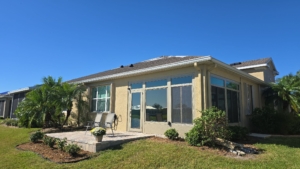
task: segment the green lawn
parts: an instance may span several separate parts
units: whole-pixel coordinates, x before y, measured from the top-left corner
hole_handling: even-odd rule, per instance
[[[300,157],[300,138],[291,138],[287,139],[283,138],[276,138],[268,139],[256,145],[257,147],[265,150],[264,154],[259,155],[259,158],[252,160],[240,160],[216,155],[212,153],[198,150],[192,147],[185,146],[180,144],[160,143],[149,140],[141,140],[125,144],[110,150],[102,151],[97,157],[76,163],[68,164],[58,164],[45,160],[36,154],[31,152],[20,151],[15,148],[15,145],[29,141],[29,133],[37,129],[29,129],[9,128],[0,126],[0,168],[10,168],[14,169],[19,168],[119,168],[117,169],[124,168],[299,168],[300,164],[299,156]]]

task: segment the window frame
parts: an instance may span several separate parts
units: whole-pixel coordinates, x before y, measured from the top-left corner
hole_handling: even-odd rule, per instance
[[[246,99],[246,115],[252,115],[252,113],[254,109],[253,93],[253,85],[249,84],[246,84],[246,90],[245,88],[246,92],[246,97],[245,95]],[[249,93],[249,89],[251,89],[250,93]],[[249,94],[251,96],[250,98],[249,98]],[[250,103],[249,100],[247,100],[250,99]]]
[[[112,90],[112,84],[100,84],[102,85],[97,85],[89,87],[91,88],[90,94],[91,92],[91,102],[90,106],[91,108],[91,112],[97,113],[110,112],[111,110],[111,106]],[[97,111],[98,101],[98,100],[102,100],[105,99],[105,110],[103,111]],[[104,98],[98,98],[99,94],[98,96],[98,89],[99,87],[103,87],[104,86],[106,87],[105,90],[106,91],[105,96]],[[96,94],[96,98],[93,97],[93,89],[96,88],[97,90]],[[110,88],[109,93],[109,97],[106,96],[108,96],[107,87],[109,87]],[[95,110],[93,106],[93,101],[96,100],[95,105]],[[108,98],[109,100],[109,106],[107,105],[108,103]]]
[[[146,123],[166,123],[166,122],[160,121],[146,121],[146,109],[145,111],[146,103],[146,91],[148,90],[152,90],[166,88],[167,92],[167,122],[173,122],[172,121],[172,101],[171,88],[174,87],[187,86],[191,86],[191,98],[192,104],[191,102],[192,108],[192,123],[175,123],[173,124],[180,125],[193,125],[194,115],[194,84],[193,86],[195,76],[194,72],[189,72],[191,73],[187,73],[179,75],[164,76],[164,77],[146,79],[134,81],[129,81],[128,84],[128,89],[129,93],[136,91],[140,91],[145,94],[143,94],[143,105],[144,103],[143,110],[143,122]],[[171,82],[172,78],[174,78],[187,77],[187,76],[191,77],[191,83],[178,84],[172,85]],[[168,83],[164,86],[146,87],[146,83],[148,82],[155,81],[164,80],[166,79]],[[135,84],[138,83],[142,83],[144,87],[137,89],[131,89],[131,84]]]
[[[224,96],[225,98],[225,108],[226,116],[227,120],[229,120],[228,111],[228,103],[227,90],[229,90],[237,92],[238,98],[241,99],[241,85],[240,83],[233,80],[228,79],[223,77],[221,77],[217,75],[211,74],[209,79],[210,85],[210,97],[209,95],[210,99],[211,97],[210,102],[211,104],[212,102],[211,93],[211,86],[217,87],[219,88],[223,88],[225,92]],[[219,86],[211,83],[211,77],[216,78],[223,80],[224,80],[224,87]],[[233,124],[241,122],[241,101],[239,101],[237,102],[238,108],[238,121],[236,122],[229,122],[229,124]],[[227,82],[229,82],[234,83],[238,85],[238,90],[230,88],[227,87]]]

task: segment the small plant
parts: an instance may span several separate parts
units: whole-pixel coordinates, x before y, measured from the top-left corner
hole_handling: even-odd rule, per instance
[[[55,138],[49,137],[45,135],[43,138],[43,142],[46,146],[47,145],[52,148],[54,147],[56,140]]]
[[[176,130],[177,129],[172,129],[174,128],[170,129],[167,130],[167,132],[166,130],[164,134],[168,139],[175,140],[177,139],[179,134],[178,133]]]
[[[32,134],[31,134],[30,138],[31,142],[37,143],[36,142],[44,137],[44,134],[40,131],[38,131],[36,132]]]
[[[232,141],[241,140],[246,140],[249,133],[248,129],[246,127],[234,126],[228,126],[228,130],[230,131],[231,135],[231,139]]]
[[[67,139],[65,138],[63,139],[57,139],[56,141],[58,148],[59,149],[63,151],[67,142]]]
[[[80,147],[76,144],[69,144],[65,146],[65,151],[71,155],[74,156],[78,153],[79,150],[80,152]]]
[[[8,126],[18,126],[18,120],[14,119],[8,119],[8,118],[4,120],[4,123]]]
[[[105,129],[101,127],[95,127],[95,128],[91,130],[91,133],[95,136],[101,136],[106,134],[106,129]]]

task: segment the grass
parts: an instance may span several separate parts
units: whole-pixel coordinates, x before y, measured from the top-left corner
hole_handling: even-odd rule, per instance
[[[250,160],[242,160],[225,157],[211,153],[212,152],[203,151],[187,146],[181,144],[161,143],[149,140],[141,140],[124,144],[118,147],[100,152],[98,156],[94,158],[76,163],[66,164],[56,164],[42,158],[35,153],[17,150],[14,146],[29,141],[29,133],[38,129],[8,128],[0,125],[0,160],[1,158],[0,168],[12,169],[19,168],[299,168],[300,164],[300,160],[297,159],[300,157],[300,138],[275,138],[267,139],[256,145],[257,147],[265,150],[265,153],[261,154],[258,158]]]

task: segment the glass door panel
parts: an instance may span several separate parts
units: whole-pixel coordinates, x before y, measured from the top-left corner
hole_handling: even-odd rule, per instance
[[[130,114],[131,118],[130,116],[131,124],[131,129],[140,129],[141,127],[140,123],[141,119],[141,93],[139,92],[137,93],[132,93],[131,96],[131,107]]]

